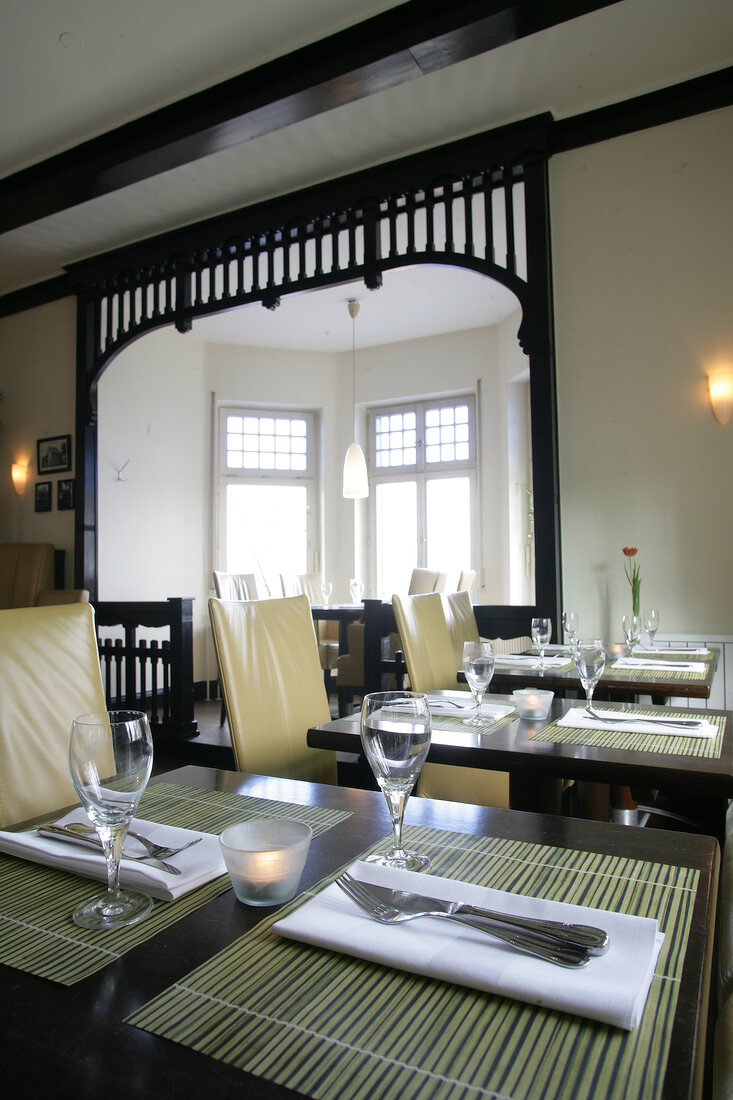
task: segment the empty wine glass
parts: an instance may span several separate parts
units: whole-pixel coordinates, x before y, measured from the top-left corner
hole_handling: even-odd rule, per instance
[[[563,612],[562,619],[563,627],[567,642],[572,650],[575,637],[578,631],[578,616],[576,612],[571,610],[567,610]]]
[[[540,656],[539,668],[544,667],[544,655],[545,649],[550,640],[552,629],[552,623],[550,618],[537,617],[532,619],[531,624],[531,635],[533,642],[539,650]]]
[[[586,709],[588,713],[595,717],[592,706],[592,698],[594,690],[604,670],[606,662],[606,656],[604,643],[602,639],[579,639],[575,644],[573,655],[576,669],[585,691],[587,703]]]
[[[82,927],[96,929],[112,929],[127,926],[143,918],[152,908],[152,899],[145,894],[121,890],[119,884],[119,863],[127,830],[149,779],[153,757],[153,745],[147,715],[136,711],[116,711],[87,714],[74,718],[69,747],[69,766],[73,784],[82,804],[102,843],[107,864],[107,890],[92,897],[72,913],[74,922]]]
[[[653,647],[655,634],[659,627],[659,614],[657,610],[652,609],[643,612],[643,625],[645,630],[649,636],[651,646]]]
[[[481,725],[481,704],[483,696],[488,687],[493,676],[495,659],[492,642],[476,641],[465,641],[463,647],[463,660],[462,667],[475,701],[476,708],[474,717],[465,720],[465,724],[476,725]]]
[[[352,604],[356,605],[360,603],[363,594],[364,588],[363,582],[357,579],[351,579],[349,583],[349,590]]]
[[[324,604],[327,608],[332,593],[333,587],[332,583],[324,580],[322,583],[321,588]]]
[[[626,643],[628,655],[631,655],[635,645],[639,643],[641,635],[641,618],[636,615],[624,615],[622,621],[622,625]]]
[[[371,768],[387,802],[393,829],[392,847],[387,854],[369,857],[367,861],[410,870],[422,870],[430,865],[427,857],[404,849],[402,845],[402,823],[406,804],[429,750],[431,737],[431,718],[427,696],[422,693],[395,691],[366,694],[363,700],[361,711],[361,742]]]

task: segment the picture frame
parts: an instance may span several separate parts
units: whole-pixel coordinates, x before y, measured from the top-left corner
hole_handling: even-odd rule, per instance
[[[75,499],[75,479],[59,479],[57,483],[57,508],[59,511],[70,510],[74,509]]]
[[[35,487],[35,512],[50,512],[52,509],[52,481],[45,481],[43,482],[36,482]]]
[[[71,460],[71,434],[39,439],[37,443],[37,471],[39,475],[53,473],[69,471],[72,467]]]

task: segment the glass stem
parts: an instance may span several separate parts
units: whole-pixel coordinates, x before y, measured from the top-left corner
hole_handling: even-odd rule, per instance
[[[481,718],[481,705],[484,693],[481,689],[475,692],[476,709],[476,713],[475,722],[479,725]]]
[[[402,852],[402,833],[403,817],[409,792],[399,791],[389,791],[385,790],[384,793],[388,806],[393,830],[393,852]]]
[[[125,824],[110,826],[97,826],[97,831],[103,846],[107,868],[107,882],[109,895],[115,897],[119,894],[119,868],[123,845],[127,829]]]

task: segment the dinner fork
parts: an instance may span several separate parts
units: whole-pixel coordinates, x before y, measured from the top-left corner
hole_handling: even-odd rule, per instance
[[[199,843],[204,838],[198,837],[178,847],[171,847],[157,844],[143,835],[128,829],[126,835],[132,837],[142,844],[151,857],[164,860],[172,857]],[[78,822],[69,822],[65,828],[82,833],[96,835],[96,829],[86,823]]]
[[[637,723],[646,721],[656,724],[661,724],[678,728],[701,728],[703,724],[702,720],[681,718],[676,719],[639,715],[625,714],[620,712],[611,719],[601,716],[588,704],[584,710],[589,717],[606,725],[612,725],[617,722],[628,722]]]
[[[510,930],[487,924],[466,916],[437,911],[405,912],[376,900],[361,883],[347,875],[342,875],[334,881],[352,901],[370,916],[381,923],[389,925],[408,921],[425,916],[443,917],[472,927],[514,947],[520,951],[563,967],[577,969],[586,966],[590,960],[589,954],[583,950],[556,943],[527,931]]]

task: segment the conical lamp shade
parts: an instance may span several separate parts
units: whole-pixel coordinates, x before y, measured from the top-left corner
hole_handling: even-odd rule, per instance
[[[344,464],[343,475],[343,497],[352,499],[365,498],[369,496],[369,488],[366,462],[364,454],[358,443],[352,442],[347,451]]]

